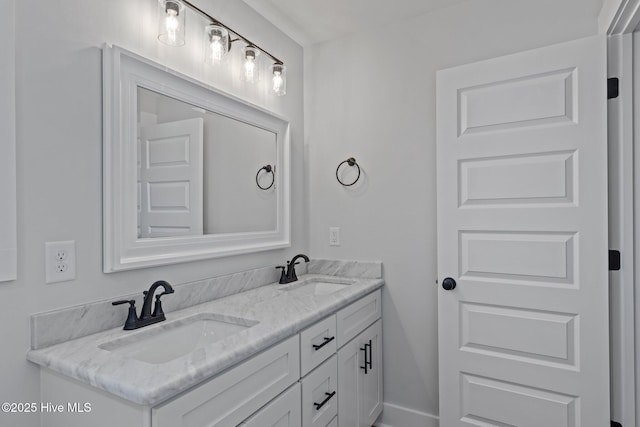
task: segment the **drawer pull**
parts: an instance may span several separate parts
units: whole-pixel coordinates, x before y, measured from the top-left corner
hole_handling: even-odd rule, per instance
[[[365,374],[368,374],[368,370],[373,368],[372,367],[372,340],[368,340],[370,341],[364,345],[365,346],[359,349],[364,352],[364,365],[359,368],[363,369]]]
[[[336,391],[334,391],[330,393],[327,392],[325,393],[326,397],[321,403],[315,403],[314,401],[315,409],[317,410],[321,409],[336,393]]]
[[[335,339],[335,336],[331,336],[333,337],[325,337],[323,343],[318,345],[312,345],[315,351],[321,350],[320,349]]]

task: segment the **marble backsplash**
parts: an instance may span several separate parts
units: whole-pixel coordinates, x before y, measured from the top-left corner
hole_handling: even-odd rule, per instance
[[[135,299],[138,311],[142,305],[142,290],[136,293],[43,313],[31,315],[31,348],[35,350],[121,326],[127,316],[128,305],[114,307],[110,302],[121,299]],[[246,291],[277,282],[279,278],[279,271],[270,266],[183,284],[174,285],[175,293],[163,299],[163,309],[167,313]],[[319,260],[312,259],[307,265],[307,273],[348,277],[371,278],[382,278],[382,262],[374,262]],[[304,263],[296,267],[299,275],[306,273]]]
[[[307,274],[316,274],[367,279],[375,279],[382,278],[382,262],[372,262],[354,261],[334,260],[312,259],[307,268]]]

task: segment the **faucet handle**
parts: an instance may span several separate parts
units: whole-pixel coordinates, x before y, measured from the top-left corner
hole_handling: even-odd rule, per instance
[[[124,304],[129,303],[131,307],[134,307],[135,305],[135,300],[131,299],[133,300],[120,300],[113,302],[112,303],[113,306],[120,305]]]
[[[131,300],[121,300],[113,302],[112,303],[113,306],[129,303],[130,304],[127,318],[124,325],[124,330],[130,330],[138,328],[138,320],[136,312],[135,304],[135,300]]]
[[[279,281],[280,284],[286,283],[286,276],[285,271],[286,267],[282,265],[274,267],[277,269],[281,269],[281,273]]]
[[[162,308],[161,299],[160,301],[161,296],[165,294],[165,292],[155,296],[155,301],[154,310],[152,316],[155,317],[164,317],[164,313]]]
[[[164,314],[160,298],[164,295],[169,294],[176,292],[172,289],[174,288],[170,288],[157,295],[155,295],[155,301],[154,310],[152,316],[155,317],[160,317],[164,318]]]

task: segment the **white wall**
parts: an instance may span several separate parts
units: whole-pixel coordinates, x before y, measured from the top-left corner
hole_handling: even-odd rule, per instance
[[[7,0],[2,3],[3,13],[6,21],[0,27],[0,74],[0,196],[0,200],[6,202],[0,204],[0,282],[14,280],[16,276],[17,256],[15,223],[16,219],[15,201],[16,197],[15,144],[15,99],[14,78],[15,66],[14,43],[14,20],[15,0]]]
[[[383,290],[385,402],[422,413],[424,423],[438,413],[436,222],[435,103],[435,70],[595,34],[597,30],[597,17],[601,2],[597,0],[535,1],[486,0],[465,2],[399,23],[342,39],[312,46],[305,54],[306,80],[305,114],[307,125],[305,138],[309,153],[310,221],[312,257],[383,260],[387,286]],[[340,187],[334,176],[337,163],[354,155],[366,174],[361,188],[351,190]],[[329,226],[341,226],[342,247],[328,246]],[[390,426],[394,420],[384,419]]]
[[[26,361],[25,355],[29,347],[29,314],[101,299],[108,299],[146,288],[157,278],[179,283],[264,266],[280,264],[297,252],[308,252],[303,184],[303,139],[302,49],[243,3],[236,0],[208,0],[205,7],[210,13],[283,59],[289,69],[287,97],[279,98],[268,94],[266,85],[260,89],[244,88],[236,77],[207,69],[202,62],[201,27],[189,27],[196,15],[187,15],[187,47],[169,48],[156,41],[156,0],[61,0],[53,2],[22,0],[16,2],[16,111],[18,204],[18,281],[0,284],[0,402],[39,402],[38,368]],[[105,42],[114,43],[200,79],[204,79],[222,89],[290,119],[292,132],[293,188],[292,236],[294,244],[291,249],[112,274],[102,274],[102,140],[101,45]],[[44,282],[44,242],[75,239],[77,252],[77,280],[47,286]],[[0,414],[0,425],[18,427],[39,425],[38,416]]]

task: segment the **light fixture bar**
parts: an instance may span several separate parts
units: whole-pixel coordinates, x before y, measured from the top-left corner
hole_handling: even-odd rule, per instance
[[[224,28],[231,33],[235,34],[238,38],[242,40],[248,45],[253,47],[257,49],[268,56],[273,59],[276,64],[282,65],[285,63],[267,51],[240,34],[231,28],[222,23],[210,15],[187,0],[180,0],[188,7],[202,15],[208,19],[214,24],[218,25]]]

